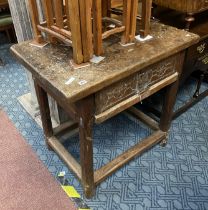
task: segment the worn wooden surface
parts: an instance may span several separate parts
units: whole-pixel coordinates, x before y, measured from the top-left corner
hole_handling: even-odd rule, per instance
[[[134,46],[124,47],[117,43],[117,40],[112,38],[108,41],[108,45],[104,54],[105,60],[98,64],[91,64],[90,66],[83,68],[74,70],[70,65],[68,57],[72,56],[72,51],[70,47],[65,47],[62,45],[49,45],[41,49],[36,47],[30,46],[30,42],[25,42],[11,46],[11,51],[34,76],[38,78],[39,82],[51,89],[51,91],[55,96],[62,97],[62,99],[71,103],[76,101],[98,91],[107,86],[129,76],[154,63],[177,53],[197,42],[199,37],[198,36],[185,31],[178,30],[172,27],[157,23],[152,23],[151,30],[152,28],[151,34],[153,35],[153,39],[144,43],[136,42]],[[71,78],[75,80],[69,85],[64,84]]]

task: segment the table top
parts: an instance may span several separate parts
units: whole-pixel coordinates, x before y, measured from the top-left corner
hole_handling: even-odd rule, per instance
[[[90,66],[79,69],[73,69],[70,64],[70,60],[72,57],[72,49],[69,47],[57,45],[48,45],[42,49],[37,47],[31,46],[29,41],[14,45],[11,47],[11,51],[22,64],[32,73],[34,77],[38,79],[40,83],[49,88],[55,96],[72,103],[98,91],[105,87],[131,75],[152,64],[184,50],[199,40],[198,36],[194,34],[155,22],[153,22],[151,26],[151,35],[153,35],[153,39],[142,43],[137,41],[134,45],[123,47],[118,42],[118,37],[114,37],[105,42],[105,59],[98,64],[91,64]],[[64,84],[69,80],[70,80],[69,84]]]

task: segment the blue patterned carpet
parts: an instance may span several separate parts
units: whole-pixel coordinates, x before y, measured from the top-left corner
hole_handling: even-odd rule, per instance
[[[208,105],[208,99],[205,99],[199,103],[172,123],[168,145],[164,148],[157,146],[143,155],[128,164],[104,182],[97,188],[96,195],[92,200],[86,200],[87,204],[94,210],[168,210],[179,209],[184,210],[197,209],[204,210],[208,209],[208,119],[207,115]],[[26,76],[23,67],[14,60],[9,53],[8,45],[0,45],[0,57],[2,57],[6,65],[0,68],[0,105],[8,114],[10,118],[52,174],[55,176],[61,171],[66,171],[67,177],[79,192],[83,194],[82,188],[78,181],[54,153],[47,150],[44,143],[43,133],[41,129],[26,112],[17,101],[17,97],[21,96],[29,91]],[[145,126],[129,119],[124,115],[120,115],[95,128],[94,137],[94,167],[98,168],[134,144],[139,140],[151,132]],[[79,157],[78,140],[77,135],[66,145],[76,157]],[[179,99],[184,99],[186,95],[194,86],[190,83],[179,95]]]

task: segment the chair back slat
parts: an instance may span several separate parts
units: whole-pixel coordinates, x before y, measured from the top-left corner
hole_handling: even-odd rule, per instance
[[[131,43],[133,40],[134,40],[136,32],[136,25],[138,10],[138,0],[132,0],[131,9],[131,19],[130,30],[129,37]]]
[[[131,20],[131,0],[123,0],[123,25],[125,26],[125,30],[122,36],[121,42],[124,43],[124,44],[129,42],[129,36],[130,28],[130,24],[129,24]]]

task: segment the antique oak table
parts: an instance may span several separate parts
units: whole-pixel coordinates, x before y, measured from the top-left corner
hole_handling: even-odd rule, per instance
[[[137,41],[134,45],[123,47],[117,42],[119,38],[113,37],[106,42],[105,51],[105,58],[101,63],[78,69],[72,69],[69,61],[72,56],[72,52],[70,48],[62,45],[48,45],[42,49],[31,46],[29,41],[18,44],[11,47],[11,51],[16,57],[32,74],[34,79],[42,120],[43,127],[47,145],[57,153],[82,182],[86,197],[93,196],[96,186],[119,168],[143,152],[160,142],[166,142],[169,126],[170,128],[171,117],[178,87],[178,76],[181,72],[184,59],[184,55],[185,49],[198,41],[198,36],[191,33],[157,23],[152,23],[151,32],[153,39],[143,43]],[[125,110],[140,119],[154,130],[153,134],[143,140],[116,158],[106,165],[94,172],[93,167],[93,142],[92,135],[94,123],[101,123]],[[163,88],[166,88],[166,92],[161,119],[159,125],[152,119],[132,106]],[[57,135],[74,127],[79,126],[80,148],[80,164],[69,153],[60,142]],[[57,102],[68,114],[75,124],[65,123],[54,129],[52,127],[48,102],[47,93],[54,98]]]

